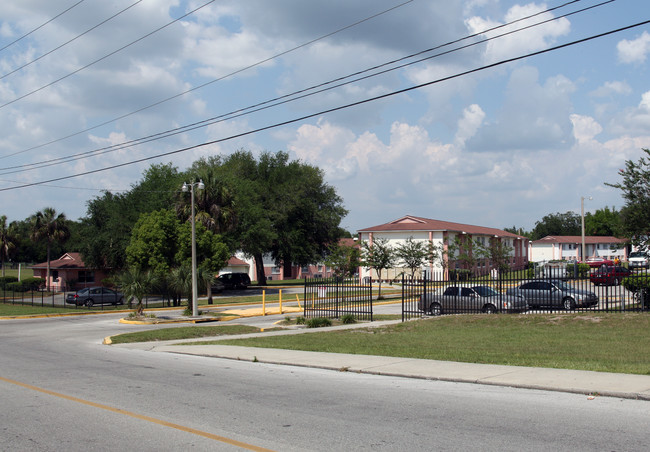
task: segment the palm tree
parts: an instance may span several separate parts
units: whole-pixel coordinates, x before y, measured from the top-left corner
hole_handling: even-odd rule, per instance
[[[231,230],[236,226],[237,220],[234,207],[235,203],[233,194],[225,184],[219,180],[216,174],[216,168],[208,163],[206,163],[195,170],[197,178],[203,181],[205,188],[202,190],[195,190],[195,220],[203,225],[212,232],[222,234]],[[191,201],[188,196],[181,195],[176,206],[176,211],[179,218],[191,220]]]
[[[126,298],[129,309],[131,309],[133,300],[137,301],[135,312],[137,316],[142,316],[144,307],[142,301],[146,294],[150,292],[155,287],[158,282],[158,278],[150,271],[144,271],[135,267],[131,267],[117,275],[115,279],[116,283]]]
[[[2,269],[2,277],[6,276],[5,275],[5,262],[8,260],[10,253],[15,246],[14,239],[7,225],[7,218],[4,214],[0,218],[0,258]]]
[[[185,313],[192,313],[193,309],[191,296],[192,290],[192,286],[191,265],[183,264],[178,267],[172,269],[169,276],[170,280],[170,286],[181,298],[186,296],[188,300]]]
[[[70,232],[68,228],[66,216],[62,213],[58,215],[54,208],[48,207],[35,214],[32,218],[32,232],[31,236],[33,241],[46,241],[47,251],[46,289],[49,289],[50,279],[50,255],[52,243],[57,242],[64,243],[70,236]]]

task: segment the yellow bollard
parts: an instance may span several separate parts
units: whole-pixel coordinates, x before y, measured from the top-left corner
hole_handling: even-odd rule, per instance
[[[299,297],[297,293],[296,296],[297,302],[300,310],[301,309],[303,308],[301,307]]]
[[[280,288],[279,293],[279,308],[280,312],[278,313],[282,314],[282,291]]]
[[[263,290],[263,296],[262,303],[263,307],[262,312],[262,316],[263,316],[267,315],[265,313],[265,290]]]

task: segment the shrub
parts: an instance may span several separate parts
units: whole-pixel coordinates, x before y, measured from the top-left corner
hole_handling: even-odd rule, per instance
[[[28,290],[35,290],[42,286],[44,284],[44,280],[43,278],[35,277],[29,277],[31,278],[26,278],[21,281],[21,282],[27,289]]]
[[[351,314],[346,314],[341,317],[341,322],[344,324],[352,324],[356,323],[356,318]]]
[[[650,308],[650,276],[636,276],[624,278],[621,284],[628,290],[638,295],[642,295],[644,302],[644,306]]]
[[[8,291],[17,292],[24,292],[28,290],[28,287],[23,285],[21,282],[10,282],[5,285],[5,289]]]
[[[332,323],[330,319],[322,317],[317,317],[319,318],[313,318],[306,321],[306,324],[307,328],[312,328],[327,327],[332,325]]]
[[[5,288],[7,284],[17,282],[18,280],[18,278],[14,276],[3,276],[5,277],[0,277],[0,289],[1,289]]]
[[[303,316],[300,316],[296,317],[296,324],[299,325],[304,325],[305,323],[305,317]]]

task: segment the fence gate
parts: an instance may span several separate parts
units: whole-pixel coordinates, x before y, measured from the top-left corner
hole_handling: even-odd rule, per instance
[[[373,321],[373,313],[372,286],[368,284],[362,284],[357,279],[331,278],[306,278],[304,285],[304,318],[314,318],[318,317],[339,318],[347,314],[353,315],[356,319]]]

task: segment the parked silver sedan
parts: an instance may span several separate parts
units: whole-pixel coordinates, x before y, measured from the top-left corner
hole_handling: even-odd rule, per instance
[[[561,280],[535,280],[526,282],[515,288],[508,289],[506,293],[512,295],[523,296],[527,301],[531,308],[547,307],[552,308],[562,308],[568,311],[578,307],[589,307],[598,305],[599,300],[595,293],[590,291],[577,289]]]
[[[486,313],[490,314],[500,312],[524,312],[528,310],[528,305],[523,297],[508,295],[499,292],[489,286],[477,286],[467,287],[451,286],[446,288],[442,294],[428,293],[421,295],[418,305],[419,309],[432,315],[440,315],[444,313]]]
[[[68,294],[66,298],[66,303],[74,304],[78,306],[84,305],[91,308],[94,305],[110,304],[115,305],[124,303],[124,295],[121,293],[105,287],[90,287],[81,289],[75,293]]]

